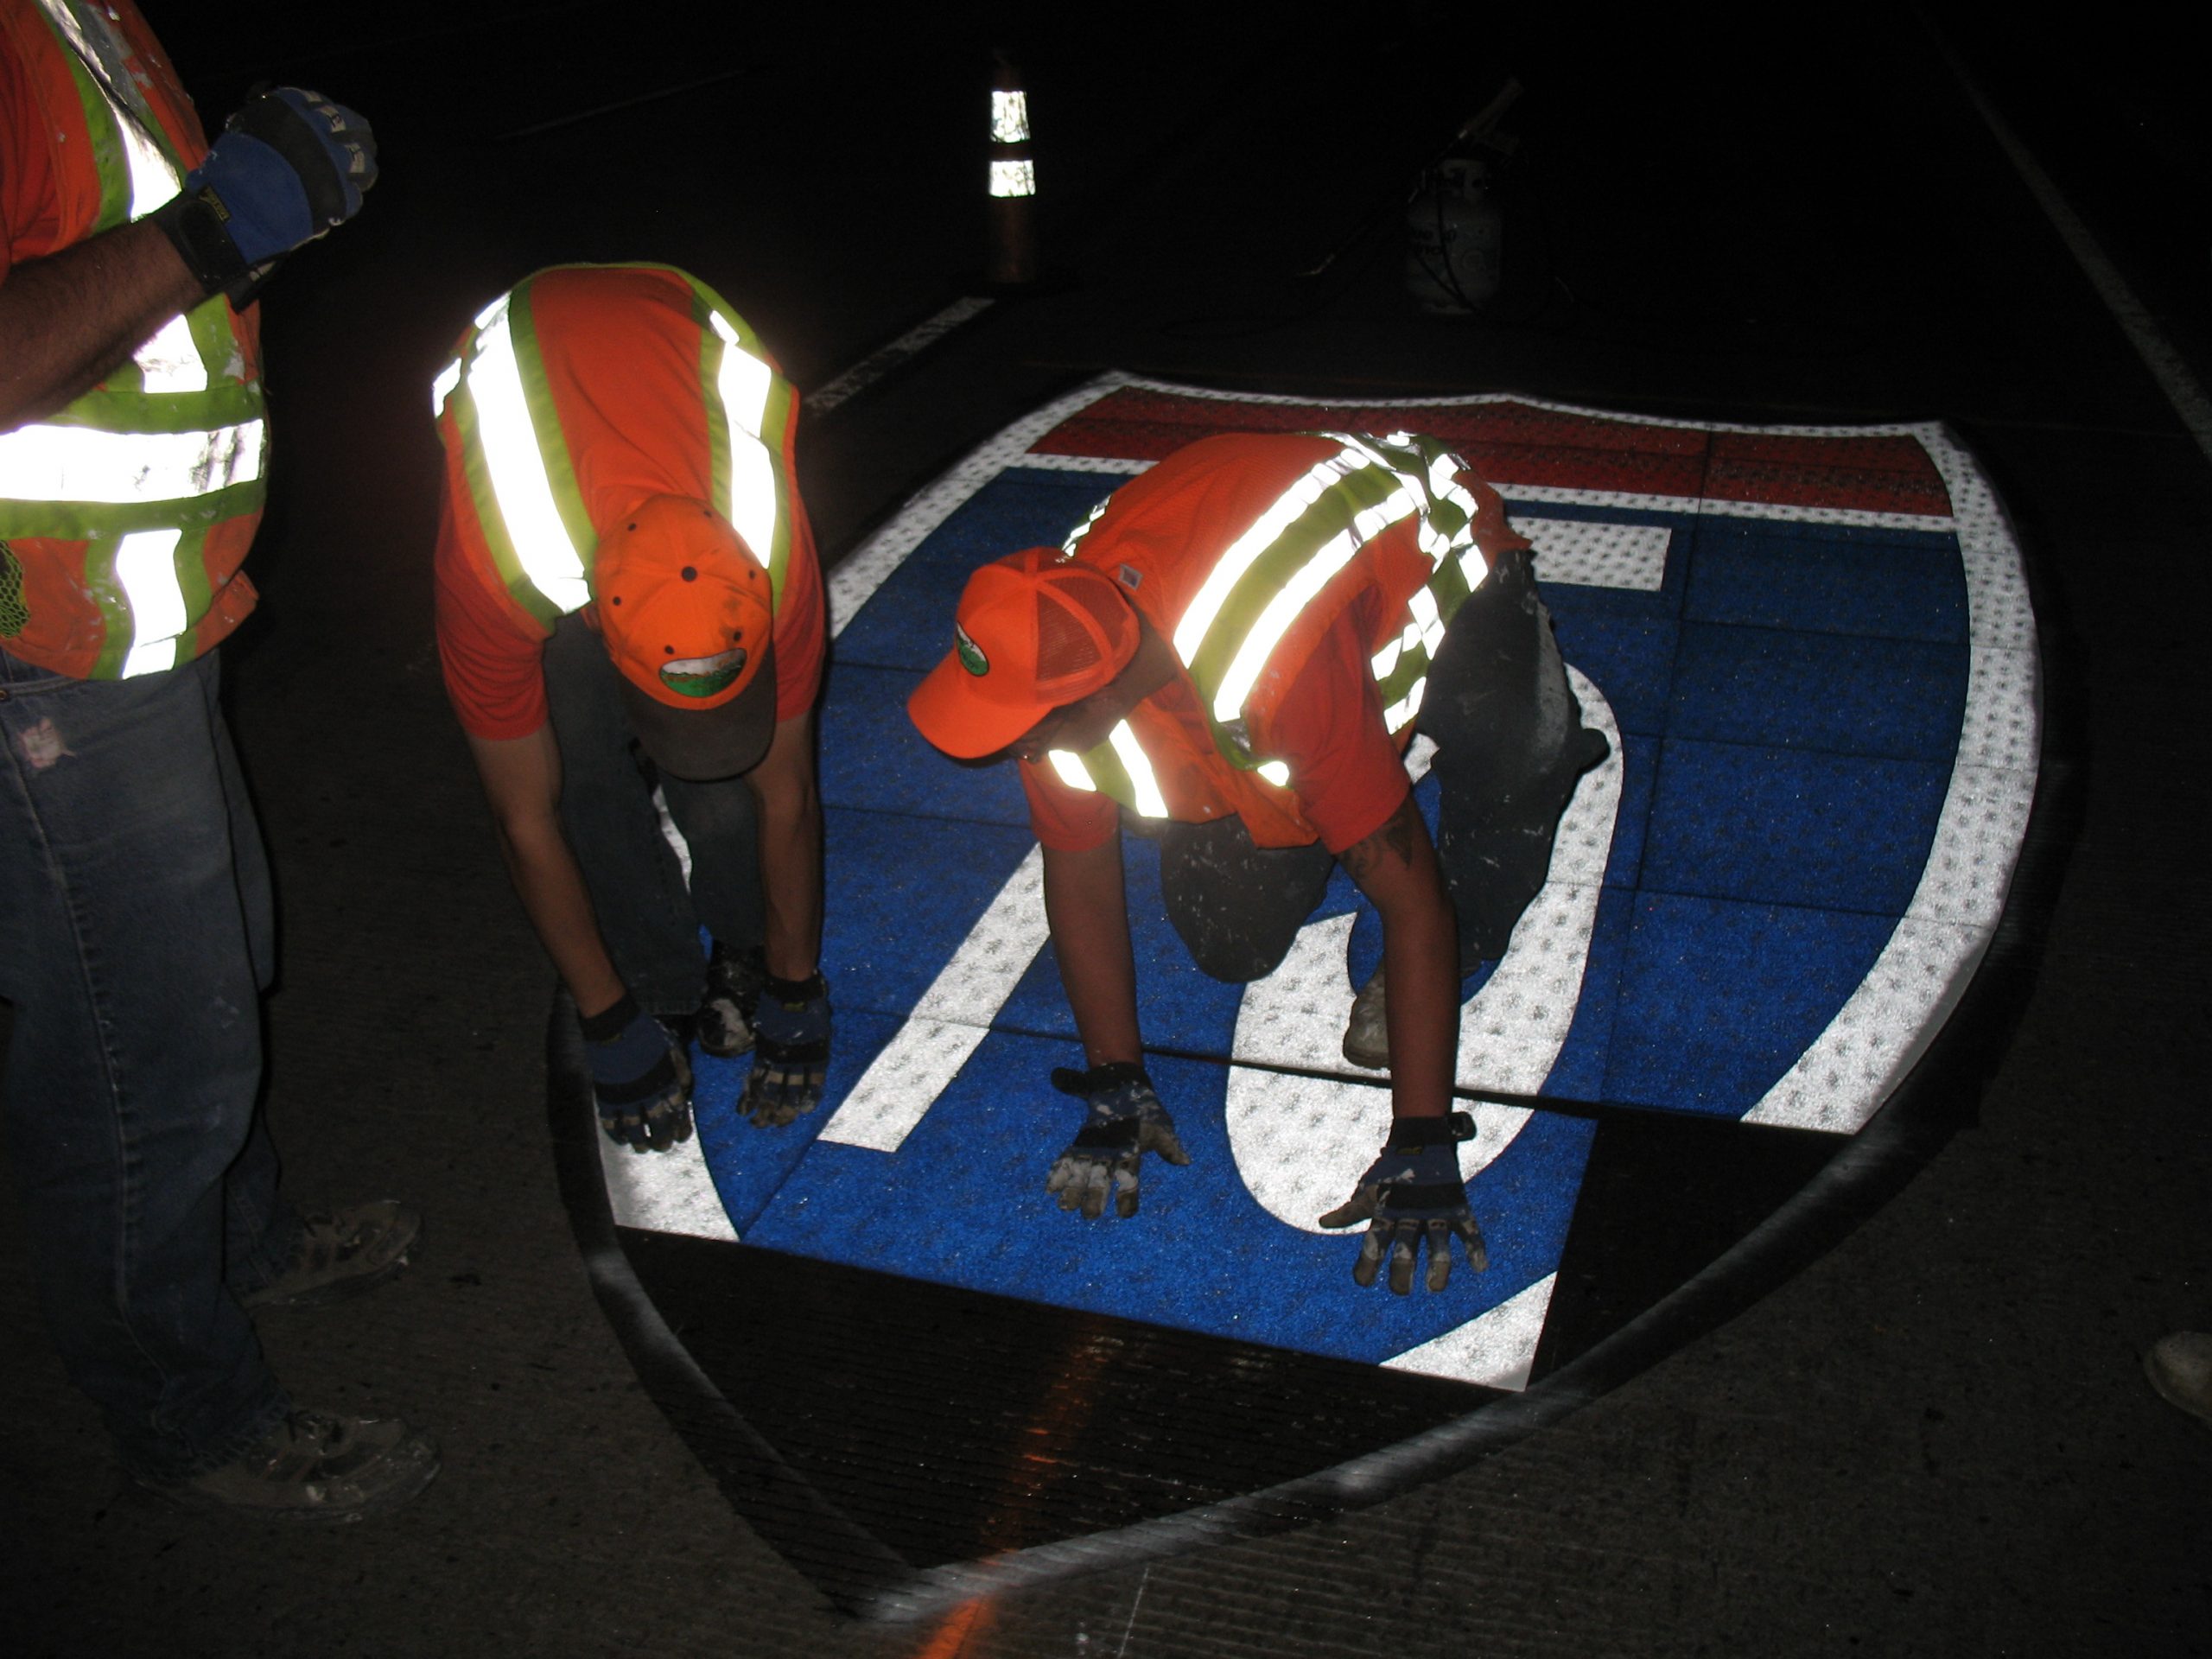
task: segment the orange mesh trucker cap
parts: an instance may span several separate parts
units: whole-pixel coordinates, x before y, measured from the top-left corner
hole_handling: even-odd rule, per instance
[[[728,521],[698,499],[664,494],[650,498],[617,523],[601,540],[591,571],[601,628],[610,657],[620,672],[625,709],[639,740],[656,763],[679,779],[700,780],[724,778],[752,768],[765,753],[775,724],[776,685],[772,665],[772,604],[771,578]]]
[[[908,699],[909,715],[928,741],[956,759],[979,759],[1005,748],[1054,709],[1080,700],[1109,683],[1135,654],[1140,639],[1137,616],[1109,577],[1090,566],[1067,561],[1058,549],[1035,546],[981,567],[969,578],[956,615],[956,648],[925,679]]]

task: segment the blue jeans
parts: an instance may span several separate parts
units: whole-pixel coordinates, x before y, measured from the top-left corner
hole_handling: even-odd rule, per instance
[[[268,874],[261,842],[218,704],[218,668],[213,654],[168,672],[116,682],[69,680],[0,652],[0,995],[15,1006],[1,1094],[42,1309],[74,1382],[101,1407],[127,1469],[151,1481],[179,1480],[233,1460],[290,1408],[236,1298],[279,1274],[297,1249],[299,1221],[278,1198],[276,1160],[256,1107],[262,1067],[259,995],[270,981],[274,939]]]
[[[563,619],[544,648],[543,666],[550,718],[562,762],[562,826],[587,882],[601,934],[618,973],[645,1013],[687,1016],[698,1009],[705,989],[701,928],[725,945],[741,951],[760,944],[764,927],[753,799],[742,779],[694,783],[657,772],[638,746],[621,704],[618,674],[598,633],[575,614]],[[652,799],[656,782],[690,854],[691,873],[688,886]]]

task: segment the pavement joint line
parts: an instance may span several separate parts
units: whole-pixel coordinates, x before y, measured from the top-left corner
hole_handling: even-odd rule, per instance
[[[748,65],[717,72],[668,86],[520,127],[494,136],[493,142],[505,143],[581,124],[598,118],[671,99],[747,74],[753,67]]]
[[[820,418],[985,311],[995,302],[991,296],[967,296],[952,302],[893,341],[871,353],[820,387],[803,397],[803,407],[810,416]]]
[[[2212,461],[2212,401],[2154,319],[2056,184],[1995,108],[1948,42],[1931,22],[1925,24],[1965,93],[2126,336],[2208,460]]]

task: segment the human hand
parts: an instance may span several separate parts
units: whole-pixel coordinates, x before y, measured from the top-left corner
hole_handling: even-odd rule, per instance
[[[804,981],[784,981],[770,976],[763,982],[753,1012],[753,1062],[741,1104],[756,1127],[779,1128],[815,1109],[820,1103],[830,1049],[831,1020],[824,980],[818,971]]]
[[[313,92],[283,86],[253,98],[235,112],[200,162],[184,180],[182,192],[153,215],[208,293],[232,287],[262,266],[353,217],[378,175],[374,136],[361,116]]]
[[[1433,1293],[1446,1288],[1451,1271],[1450,1239],[1459,1237],[1472,1270],[1487,1268],[1486,1246],[1471,1212],[1457,1160],[1456,1142],[1473,1138],[1473,1122],[1465,1112],[1455,1111],[1442,1118],[1395,1119],[1383,1152],[1363,1173],[1347,1203],[1318,1218],[1322,1227],[1338,1230],[1365,1220],[1370,1224],[1352,1270],[1355,1281],[1363,1287],[1374,1283],[1386,1252],[1390,1262],[1389,1288],[1397,1295],[1409,1293],[1421,1239],[1428,1243],[1427,1288]]]
[[[1085,1072],[1059,1067],[1052,1073],[1054,1087],[1088,1102],[1090,1114],[1073,1141],[1058,1156],[1048,1174],[1046,1188],[1065,1211],[1079,1209],[1088,1219],[1102,1216],[1109,1190],[1113,1191],[1116,1217],[1134,1217],[1139,1207],[1141,1156],[1154,1152],[1168,1163],[1180,1167],[1192,1160],[1178,1139],[1173,1121],[1140,1065],[1115,1061]]]
[[[594,1102],[603,1130],[611,1140],[638,1153],[664,1151],[691,1137],[691,1071],[683,1046],[660,1021],[640,1011],[627,993],[613,1008],[580,1023],[584,1030],[586,1058],[593,1078]]]

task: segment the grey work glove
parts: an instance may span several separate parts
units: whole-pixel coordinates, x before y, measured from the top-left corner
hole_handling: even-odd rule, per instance
[[[1155,1153],[1171,1165],[1185,1166],[1192,1160],[1180,1144],[1172,1120],[1140,1065],[1113,1061],[1086,1072],[1057,1067],[1051,1076],[1053,1086],[1088,1103],[1090,1113],[1072,1142],[1059,1154],[1048,1174],[1046,1187],[1064,1211],[1079,1210],[1089,1219],[1101,1217],[1110,1188],[1118,1217],[1134,1217],[1139,1207],[1141,1157],[1147,1152]]]
[[[753,1009],[753,1062],[741,1104],[755,1126],[773,1128],[785,1126],[819,1106],[830,1052],[831,1020],[824,979],[817,970],[805,981],[788,982],[770,976],[763,982]]]
[[[579,1021],[601,1127],[611,1140],[638,1153],[664,1151],[692,1136],[691,1070],[683,1046],[659,1020],[641,1012],[627,991],[619,1002],[601,1014]]]
[[[1487,1249],[1469,1205],[1466,1185],[1459,1173],[1455,1143],[1473,1138],[1473,1122],[1467,1113],[1456,1110],[1441,1118],[1395,1119],[1383,1152],[1363,1175],[1347,1203],[1318,1218],[1319,1226],[1338,1230],[1365,1220],[1370,1224],[1352,1270],[1355,1281],[1363,1287],[1373,1284],[1386,1252],[1390,1262],[1389,1288],[1400,1295],[1409,1293],[1421,1243],[1425,1237],[1429,1249],[1426,1286],[1433,1293],[1446,1288],[1451,1272],[1450,1239],[1460,1238],[1472,1270],[1487,1268]]]

